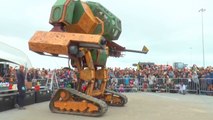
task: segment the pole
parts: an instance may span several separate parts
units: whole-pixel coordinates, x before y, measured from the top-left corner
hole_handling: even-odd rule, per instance
[[[205,50],[204,47],[205,49],[204,44],[204,35],[203,22],[203,12],[207,11],[205,10],[207,9],[202,8],[198,11],[201,12],[201,18],[202,32],[202,44],[203,58],[203,66],[205,69]]]
[[[192,61],[192,47],[188,48],[190,49],[190,65],[193,66]]]

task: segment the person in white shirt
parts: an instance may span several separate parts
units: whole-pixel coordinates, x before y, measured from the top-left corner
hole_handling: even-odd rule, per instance
[[[185,95],[186,93],[186,86],[182,81],[179,88],[179,93]]]
[[[192,75],[192,79],[193,81],[196,85],[196,94],[199,94],[200,87],[199,83],[199,79],[197,74],[198,73],[194,71]]]

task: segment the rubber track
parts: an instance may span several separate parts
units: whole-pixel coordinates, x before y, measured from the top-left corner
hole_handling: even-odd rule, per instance
[[[123,106],[128,102],[128,98],[124,95],[120,93],[107,89],[106,88],[105,93],[110,93],[114,95],[116,95],[122,98],[123,103],[120,105],[109,104],[107,105],[114,106]]]
[[[51,100],[49,104],[49,107],[51,111],[55,113],[70,114],[76,115],[91,116],[95,117],[96,116],[100,116],[104,114],[108,109],[108,108],[107,104],[103,101],[93,97],[85,94],[73,89],[69,88],[67,88],[63,89],[64,91],[65,90],[71,93],[71,94],[75,95],[79,97],[83,100],[86,100],[92,103],[94,103],[99,106],[100,110],[99,112],[91,113],[87,112],[89,113],[84,112],[86,113],[82,112],[66,111],[59,111],[58,109],[54,108],[53,104],[54,102],[54,98],[56,97],[55,95],[56,95],[58,91],[62,90],[62,89],[58,89],[55,94]]]

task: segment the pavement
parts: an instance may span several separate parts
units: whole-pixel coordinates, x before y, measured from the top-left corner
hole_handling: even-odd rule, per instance
[[[154,120],[213,120],[213,96],[195,95],[188,94],[184,95],[179,94],[161,93],[155,93],[140,92],[136,93],[124,93],[128,98],[128,103],[123,107],[108,107],[108,111],[104,115],[100,117],[92,117],[72,115],[62,114],[51,113],[48,106],[49,102],[38,103],[32,105],[26,106],[26,110],[22,110],[14,109],[2,112],[0,112],[0,120],[97,120]]]

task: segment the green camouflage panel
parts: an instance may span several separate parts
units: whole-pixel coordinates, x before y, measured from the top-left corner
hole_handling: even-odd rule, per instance
[[[92,11],[95,16],[101,19],[104,23],[104,34],[103,36],[108,40],[116,40],[118,39],[120,35],[122,30],[121,29],[121,22],[119,18],[118,18],[109,11],[104,7],[100,4],[95,2],[87,1],[89,2],[85,2],[88,4]]]
[[[107,59],[108,55],[107,56],[106,50],[102,50],[98,49],[100,50],[96,49],[92,49],[91,52],[91,54],[94,64],[98,66],[105,66],[106,64]]]
[[[61,22],[65,24],[72,24],[73,16],[73,12],[75,8],[75,3],[72,1],[69,2],[66,7],[66,9],[67,7],[66,12],[64,8],[66,3],[66,0],[57,0],[55,4],[53,6],[51,11],[50,20],[50,24],[52,24],[56,23]],[[65,11],[65,15],[64,20],[60,21],[62,18]]]

